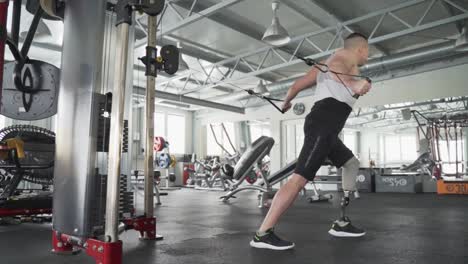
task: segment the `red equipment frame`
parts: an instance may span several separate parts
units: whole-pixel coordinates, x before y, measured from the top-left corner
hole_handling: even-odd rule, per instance
[[[86,239],[84,243],[79,243],[80,239],[74,237],[66,234],[61,234],[54,230],[53,231],[52,239],[53,247],[52,252],[59,254],[73,254],[77,252],[76,248],[84,249],[87,255],[95,259],[97,264],[122,264],[122,241],[112,242],[106,242],[92,238]],[[133,218],[123,220],[126,230],[132,229],[139,232],[142,239],[153,240],[157,240],[161,238],[156,235],[156,217],[135,217]]]
[[[51,208],[37,209],[14,209],[0,208],[0,217],[9,217],[14,216],[25,215],[29,216],[31,215],[46,214],[50,214],[52,213],[52,209]]]

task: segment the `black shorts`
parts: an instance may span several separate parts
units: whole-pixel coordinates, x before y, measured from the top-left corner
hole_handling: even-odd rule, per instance
[[[350,106],[333,98],[326,98],[315,103],[311,111],[307,116],[304,125],[304,143],[296,165],[295,173],[299,174],[308,180],[313,180],[318,170],[327,159],[331,161],[333,165],[339,168],[343,166],[346,162],[354,156],[352,152],[345,146],[338,136],[344,126],[345,122],[352,110]]]

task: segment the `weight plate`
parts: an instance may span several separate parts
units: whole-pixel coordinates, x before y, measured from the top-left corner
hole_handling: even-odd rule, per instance
[[[175,174],[171,174],[173,173],[169,174],[169,177],[168,178],[170,182],[175,182],[176,181],[176,177]]]
[[[246,178],[246,180],[249,184],[253,184],[257,181],[257,177],[254,171],[252,171],[254,170],[250,171]]]
[[[16,89],[13,78],[13,74],[16,63],[11,62],[4,65],[4,75],[0,113],[5,116],[14,119],[30,121],[44,119],[52,116],[57,113],[57,109],[58,93],[60,85],[60,69],[51,64],[45,62],[34,60],[30,60],[23,68],[22,74],[21,78],[26,89],[28,89],[29,93],[24,93]]]
[[[159,167],[162,168],[169,168],[171,163],[171,157],[167,154],[165,153],[161,153],[159,157]]]
[[[173,155],[170,156],[171,160],[170,167],[174,168],[177,162],[176,157]]]
[[[166,146],[166,142],[163,137],[155,137],[154,142],[154,150],[157,151],[162,151]]]
[[[172,45],[166,45],[161,48],[160,55],[163,59],[164,63],[164,71],[169,74],[171,75],[175,74],[178,70],[179,64],[179,51],[177,47]]]

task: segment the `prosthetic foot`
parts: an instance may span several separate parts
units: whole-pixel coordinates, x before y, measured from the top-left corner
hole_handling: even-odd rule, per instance
[[[334,222],[331,228],[328,233],[333,236],[338,237],[361,237],[365,235],[365,231],[352,225],[351,220],[346,216],[345,211],[346,207],[349,205],[350,199],[350,195],[351,191],[344,191],[344,193],[341,202],[341,215],[339,219]],[[359,198],[358,191],[354,192],[355,198]]]

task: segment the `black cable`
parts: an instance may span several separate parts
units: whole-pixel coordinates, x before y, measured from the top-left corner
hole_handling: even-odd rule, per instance
[[[284,114],[284,111],[276,105],[273,101],[281,102],[285,101],[283,100],[274,98],[262,95],[262,94],[256,92],[251,89],[245,89],[231,83],[230,85],[231,85],[237,89],[240,90],[247,92],[250,95],[252,95],[264,100],[265,100],[268,102],[273,106],[279,111]]]
[[[309,58],[305,58],[294,55],[299,59],[303,60],[308,66],[314,67],[320,71],[320,72],[325,73],[330,72],[336,75],[339,80],[350,94],[353,98],[358,99],[361,95],[351,93],[352,89],[347,86],[340,76],[347,76],[364,79],[370,83],[373,81],[368,76],[362,75],[349,74],[335,71],[330,69],[328,65]],[[236,88],[240,89],[248,93],[261,99],[265,100],[278,110],[280,112],[284,114],[284,111],[276,105],[273,101],[283,102],[283,100],[273,98],[265,96],[250,89],[244,89],[236,86]]]
[[[348,87],[347,86],[344,82],[337,73],[336,75],[335,73],[336,76],[340,81],[346,89],[351,96],[356,99],[357,99],[361,96],[357,94],[351,94],[353,93],[349,90],[352,90]]]
[[[349,74],[335,71],[331,70],[328,65],[309,58],[305,58],[295,55],[295,57],[302,60],[309,66],[314,67],[320,71],[320,72],[325,73],[330,72],[336,75],[339,80],[350,94],[353,98],[357,99],[361,96],[360,95],[351,93],[352,89],[350,89],[340,77],[340,75],[344,76],[348,76],[358,78],[365,79],[367,82],[372,83],[372,81],[369,76],[361,75]],[[325,69],[319,68],[321,67],[325,67]]]
[[[283,100],[273,98],[265,96],[250,89],[246,90],[242,89],[251,95],[253,95],[257,97],[267,101],[268,102],[280,112],[283,114],[284,114],[284,111],[276,105],[273,101],[276,101],[283,102]]]
[[[365,79],[369,82],[371,82],[371,80],[368,76],[362,75],[349,74],[335,71],[331,70],[327,64],[321,63],[313,59],[307,58],[302,57],[295,55],[295,57],[303,61],[309,66],[313,66],[323,73],[330,72],[339,75],[348,76]],[[323,69],[319,67],[324,67],[327,69]]]

